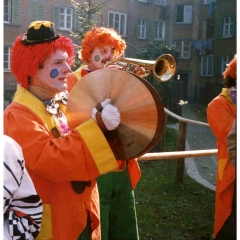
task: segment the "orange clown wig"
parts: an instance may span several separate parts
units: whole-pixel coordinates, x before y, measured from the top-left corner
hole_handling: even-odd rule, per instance
[[[229,64],[227,64],[227,67],[223,73],[224,80],[225,79],[229,79],[227,78],[236,79],[236,70],[237,60],[237,56],[236,54]]]
[[[67,63],[70,65],[74,65],[74,59],[75,53],[74,51],[75,47],[70,38],[64,36],[60,36],[56,39],[52,41],[28,45],[24,45],[22,41],[23,37],[19,35],[16,40],[11,50],[11,71],[15,76],[22,87],[27,88],[29,80],[36,74],[37,70],[43,67],[46,59],[51,56],[51,54],[55,52],[60,49],[67,52],[69,58]]]
[[[236,77],[237,60],[237,56],[236,54],[229,64],[226,65],[227,67],[223,73],[223,77],[224,81],[223,83],[226,88],[236,87],[236,81],[237,75]]]
[[[88,59],[89,59],[93,50],[97,47],[101,48],[107,45],[113,46],[115,50],[115,57],[117,57],[121,56],[124,52],[126,48],[126,44],[124,40],[121,37],[114,29],[101,27],[94,27],[94,28],[86,33],[82,42],[80,54],[81,55],[81,59],[84,63],[88,63]]]

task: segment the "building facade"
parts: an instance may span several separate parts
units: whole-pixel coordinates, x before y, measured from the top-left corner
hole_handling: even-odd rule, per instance
[[[143,46],[154,40],[164,40],[170,48],[175,45],[179,52],[179,56],[177,60],[177,70],[175,75],[171,81],[173,91],[172,95],[177,96],[179,100],[197,101],[201,103],[208,103],[219,93],[222,86],[222,73],[227,62],[229,62],[236,52],[236,0],[108,0],[106,5],[102,8],[100,13],[94,16],[98,26],[110,27],[116,29],[127,42],[127,49],[125,55],[127,57],[135,58],[138,53],[143,50]],[[73,5],[70,0],[4,0],[4,94],[5,106],[9,104],[16,89],[16,80],[11,73],[10,68],[11,61],[10,56],[10,49],[17,36],[21,35],[25,33],[30,22],[37,20],[49,20],[54,22],[58,33],[69,36],[71,31],[76,31],[81,27],[78,21]],[[104,0],[87,0],[96,6],[104,2]],[[83,4],[86,0],[76,0],[77,3]],[[76,44],[80,44],[73,39]]]

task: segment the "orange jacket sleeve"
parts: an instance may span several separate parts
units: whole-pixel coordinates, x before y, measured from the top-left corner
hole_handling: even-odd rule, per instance
[[[88,181],[95,178],[101,174],[112,170],[116,170],[117,166],[116,160],[110,156],[111,152],[110,148],[106,147],[105,143],[101,141],[96,142],[96,136],[103,137],[102,133],[93,120],[89,120],[89,122],[82,124],[68,135],[63,138],[54,138],[44,125],[41,119],[35,114],[27,108],[17,103],[12,103],[10,108],[5,110],[4,115],[4,133],[17,141],[21,145],[26,159],[29,159],[26,163],[27,168],[36,174],[54,182],[69,182],[74,180],[79,181]],[[92,141],[92,146],[89,148],[86,143]],[[87,129],[91,129],[91,135],[87,133]],[[106,157],[110,152],[108,160]],[[83,131],[83,135],[79,134]]]

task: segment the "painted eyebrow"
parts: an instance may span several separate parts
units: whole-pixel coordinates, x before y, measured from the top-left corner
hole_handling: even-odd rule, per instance
[[[54,59],[53,62],[56,62],[67,61],[70,59],[68,58],[56,58],[58,59]]]

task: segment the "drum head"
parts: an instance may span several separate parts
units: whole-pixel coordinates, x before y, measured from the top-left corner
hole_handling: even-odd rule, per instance
[[[141,156],[153,148],[159,140],[163,131],[165,123],[165,113],[161,98],[151,84],[142,78],[126,72],[125,71],[105,68],[106,69],[97,70],[90,73],[81,78],[73,88],[69,95],[66,114],[70,129],[73,129],[85,121],[91,118],[93,108],[107,98],[111,99],[111,104],[117,107],[120,113],[121,123],[114,131],[103,132],[117,160],[118,159],[126,160]]]

